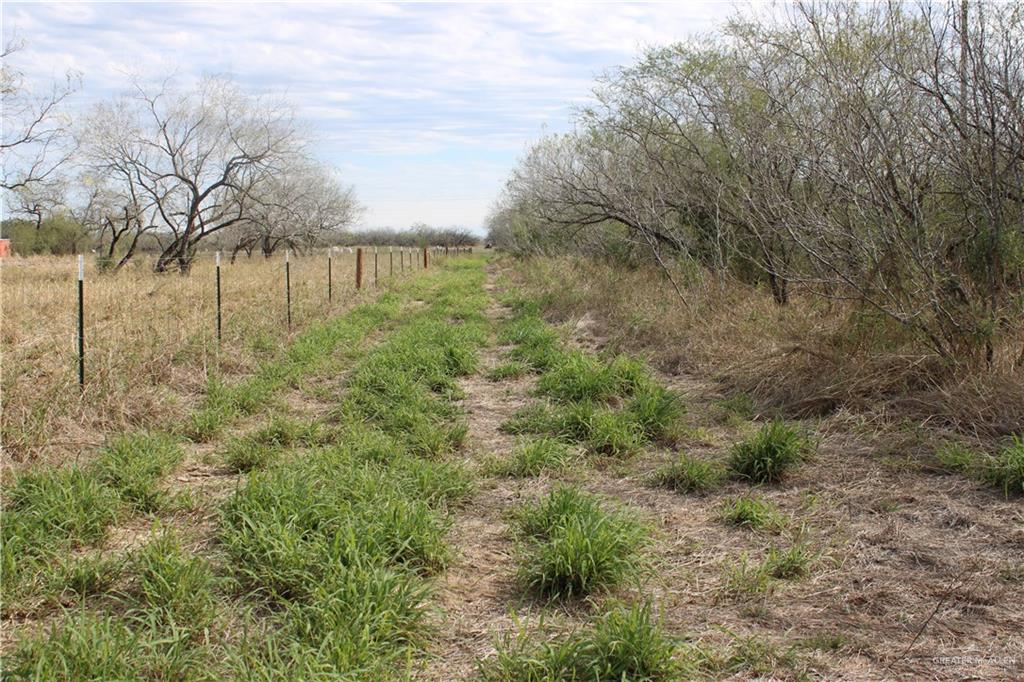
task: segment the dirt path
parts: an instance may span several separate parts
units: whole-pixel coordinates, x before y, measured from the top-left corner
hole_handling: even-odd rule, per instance
[[[495,634],[513,627],[510,611],[519,596],[514,580],[512,543],[507,533],[507,515],[510,509],[543,484],[535,480],[520,481],[483,474],[487,459],[507,457],[515,445],[515,438],[498,430],[501,424],[528,402],[537,378],[533,375],[497,382],[487,379],[487,372],[502,362],[502,355],[509,349],[492,343],[481,351],[479,372],[461,380],[460,385],[465,394],[462,406],[466,413],[469,430],[466,465],[481,472],[476,493],[466,506],[458,511],[448,542],[457,552],[451,564],[440,579],[437,601],[445,613],[437,639],[429,651],[430,660],[416,678],[426,680],[451,680],[472,678],[477,660],[491,650]],[[488,281],[485,287],[493,298],[486,312],[494,328],[510,314],[494,297],[496,293],[494,266],[488,266]]]

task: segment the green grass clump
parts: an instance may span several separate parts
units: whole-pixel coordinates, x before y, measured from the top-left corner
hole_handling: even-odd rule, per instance
[[[490,469],[496,474],[515,477],[529,477],[538,476],[546,472],[555,472],[564,470],[573,462],[576,456],[572,449],[565,442],[549,437],[543,437],[526,441],[517,446],[508,460],[495,462]]]
[[[650,381],[645,381],[637,386],[633,391],[633,396],[626,407],[626,411],[643,432],[645,438],[649,440],[660,440],[664,438],[670,433],[683,412],[678,395],[671,391]]]
[[[71,548],[100,540],[120,514],[121,500],[117,492],[105,484],[93,471],[73,467],[26,472],[18,475],[6,490],[0,529],[0,553],[2,577],[0,588],[6,608],[23,595],[37,591],[46,580],[44,575],[50,563]]]
[[[244,473],[267,466],[281,454],[281,448],[256,442],[249,438],[234,438],[229,443],[223,455],[224,465],[230,470],[237,473]]]
[[[940,463],[945,469],[959,473],[970,474],[973,470],[980,457],[979,453],[960,443],[947,443],[938,449],[936,456]]]
[[[588,430],[585,442],[588,450],[595,453],[620,458],[632,456],[641,450],[646,440],[642,427],[635,421],[629,413],[616,411],[608,409],[594,411],[588,423]]]
[[[215,611],[213,585],[214,578],[210,566],[203,558],[186,553],[175,533],[167,531],[159,531],[154,534],[149,543],[135,554],[130,563],[130,572],[135,576],[131,591],[138,609],[145,613],[154,615],[163,622],[198,629],[206,626],[212,620]]]
[[[505,324],[499,335],[499,342],[516,346],[507,354],[510,360],[521,361],[536,371],[543,372],[561,361],[563,355],[557,333],[532,313],[516,318]]]
[[[1024,437],[1012,436],[1008,443],[993,455],[974,450],[960,443],[947,443],[935,453],[940,463],[949,470],[961,473],[990,486],[1001,489],[1007,497],[1012,494],[1020,495],[1024,493]]]
[[[727,594],[746,597],[761,594],[767,594],[773,590],[777,581],[783,580],[792,581],[807,576],[818,557],[806,544],[796,543],[784,551],[772,546],[761,562],[753,561],[744,553],[736,563],[726,564],[725,573],[724,589]]]
[[[326,434],[321,424],[315,421],[306,422],[281,416],[274,416],[268,423],[251,434],[251,438],[254,442],[262,445],[282,447],[312,446],[323,443],[326,439]]]
[[[597,497],[569,487],[559,487],[538,503],[524,507],[517,514],[517,529],[521,539],[519,579],[524,586],[546,596],[557,598],[579,597],[619,584],[638,570],[642,561],[639,551],[648,541],[648,528],[632,514],[622,509],[606,510]]]
[[[773,588],[773,583],[765,563],[752,561],[744,552],[736,563],[726,563],[723,590],[726,594],[735,597],[748,597],[770,593]]]
[[[1024,439],[1019,436],[1014,436],[1009,444],[1005,446],[994,456],[985,461],[982,468],[981,479],[990,485],[1003,489],[1005,495],[1015,494],[1020,495],[1024,494]]]
[[[730,469],[738,476],[756,483],[771,483],[780,480],[788,470],[805,458],[810,447],[807,437],[800,431],[787,425],[782,420],[774,420],[764,426],[753,436],[735,445],[732,450],[729,462]]]
[[[101,480],[119,493],[123,500],[139,512],[152,512],[159,508],[167,494],[157,486],[160,480],[182,460],[184,452],[177,440],[170,436],[162,434],[137,433],[119,436],[111,440],[101,452],[96,464],[97,473]]]
[[[774,504],[756,497],[742,496],[724,504],[720,511],[721,517],[724,521],[733,525],[759,530],[777,532],[785,528],[785,520]]]
[[[798,542],[785,550],[780,550],[774,547],[770,548],[765,562],[767,571],[773,578],[788,580],[800,578],[807,575],[818,556],[806,545]]]
[[[584,400],[603,402],[617,395],[620,387],[617,377],[610,367],[594,357],[578,351],[573,351],[564,355],[558,364],[544,372],[538,383],[538,390],[557,401],[564,402],[576,402]]]
[[[108,590],[114,585],[121,573],[121,562],[117,559],[92,554],[78,559],[66,559],[61,561],[51,572],[48,578],[49,585],[57,595],[65,595],[69,593],[80,598],[102,593]]]
[[[696,458],[681,452],[677,459],[654,474],[653,481],[655,485],[683,493],[704,493],[718,488],[725,479],[725,472],[722,466],[716,463]]]
[[[13,679],[58,680],[64,682],[91,680],[185,679],[190,672],[195,676],[195,652],[180,641],[161,641],[153,627],[132,622],[124,618],[80,613],[68,618],[62,626],[23,640],[11,654],[5,657],[5,676]]]
[[[606,681],[631,680],[655,682],[680,679],[695,671],[686,667],[677,655],[680,646],[656,622],[649,603],[629,606],[617,605],[607,610],[591,627],[559,640],[543,642],[534,642],[522,628],[513,636],[505,638],[497,643],[497,653],[494,658],[477,662],[481,679],[490,682],[508,682],[568,680],[587,680]]]
[[[439,316],[430,315],[410,323],[385,344],[372,353],[362,365],[355,370],[348,383],[348,393],[337,415],[342,422],[362,422],[371,424],[390,435],[406,436],[410,452],[429,458],[438,458],[455,451],[462,445],[467,433],[465,424],[454,421],[459,411],[453,402],[462,396],[455,380],[476,370],[476,349],[485,340],[484,325],[480,323],[453,326]]]
[[[529,367],[522,362],[514,361],[506,361],[492,368],[487,374],[488,380],[495,382],[521,377],[529,371]]]
[[[650,380],[645,367],[640,361],[620,355],[608,363],[579,351],[573,351],[563,355],[558,362],[544,372],[538,384],[538,390],[559,402],[577,402],[582,401],[605,402],[613,398],[631,395],[640,387],[649,385]]]
[[[2,592],[7,602],[55,581],[49,565],[69,549],[102,540],[109,526],[124,513],[125,507],[143,512],[155,511],[165,501],[166,495],[158,486],[160,479],[181,460],[183,453],[178,443],[171,437],[157,434],[137,433],[113,438],[103,449],[94,463],[88,466],[29,471],[18,475],[7,491],[3,509],[3,522],[0,532],[3,582]]]

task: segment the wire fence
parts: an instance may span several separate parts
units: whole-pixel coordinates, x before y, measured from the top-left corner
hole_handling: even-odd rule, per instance
[[[47,431],[73,432],[80,427],[91,432],[99,420],[122,420],[146,407],[141,403],[167,401],[176,394],[200,391],[211,370],[228,374],[250,370],[273,355],[283,339],[314,322],[338,314],[372,297],[376,291],[473,249],[467,247],[451,248],[372,247],[344,247],[230,259],[213,252],[197,254],[187,275],[153,272],[153,259],[140,257],[118,272],[103,271],[93,259],[76,257],[9,258],[0,261],[2,380],[4,446],[46,439]],[[71,422],[54,429],[57,416]]]

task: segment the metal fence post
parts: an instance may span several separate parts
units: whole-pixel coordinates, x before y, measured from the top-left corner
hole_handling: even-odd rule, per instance
[[[330,304],[332,301],[332,256],[336,247],[329,247],[328,254],[327,262],[328,268],[327,272],[328,286],[328,300]]]
[[[80,254],[77,259],[78,269],[77,287],[78,299],[78,336],[77,340],[78,350],[78,372],[80,389],[84,391],[85,379],[84,336],[84,255]]]
[[[291,299],[290,290],[290,250],[286,248],[285,257],[286,299],[287,317],[288,328],[291,329],[292,325]]]
[[[217,250],[215,258],[216,288],[216,329],[218,346],[222,339],[222,300],[221,277],[221,252]]]

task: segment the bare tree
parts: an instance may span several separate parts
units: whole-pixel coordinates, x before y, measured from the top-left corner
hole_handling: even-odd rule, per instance
[[[59,207],[63,196],[64,184],[58,173],[74,152],[73,139],[69,133],[70,119],[63,109],[66,100],[76,90],[79,78],[75,72],[68,72],[63,82],[55,83],[46,92],[36,93],[26,84],[24,74],[13,65],[13,57],[23,46],[20,42],[12,41],[5,45],[0,56],[0,102],[3,124],[0,128],[0,156],[2,163],[0,186],[7,191],[9,206],[13,211],[30,215],[39,227],[47,214]]]
[[[279,173],[266,176],[259,185],[252,187],[243,219],[232,230],[234,235],[233,260],[241,250],[249,254],[257,247],[266,258],[282,246],[299,250],[324,243],[351,227],[362,213],[362,208],[356,198],[354,189],[339,182],[330,168],[301,158]]]
[[[190,91],[178,91],[166,83],[153,90],[136,82],[130,94],[116,102],[97,105],[82,131],[87,144],[86,155],[93,167],[131,187],[142,205],[152,205],[163,247],[154,269],[161,272],[176,266],[184,275],[188,270],[196,247],[203,239],[244,221],[260,187],[302,153],[302,141],[290,107],[282,102],[247,95],[231,82],[220,78],[206,78]]]

